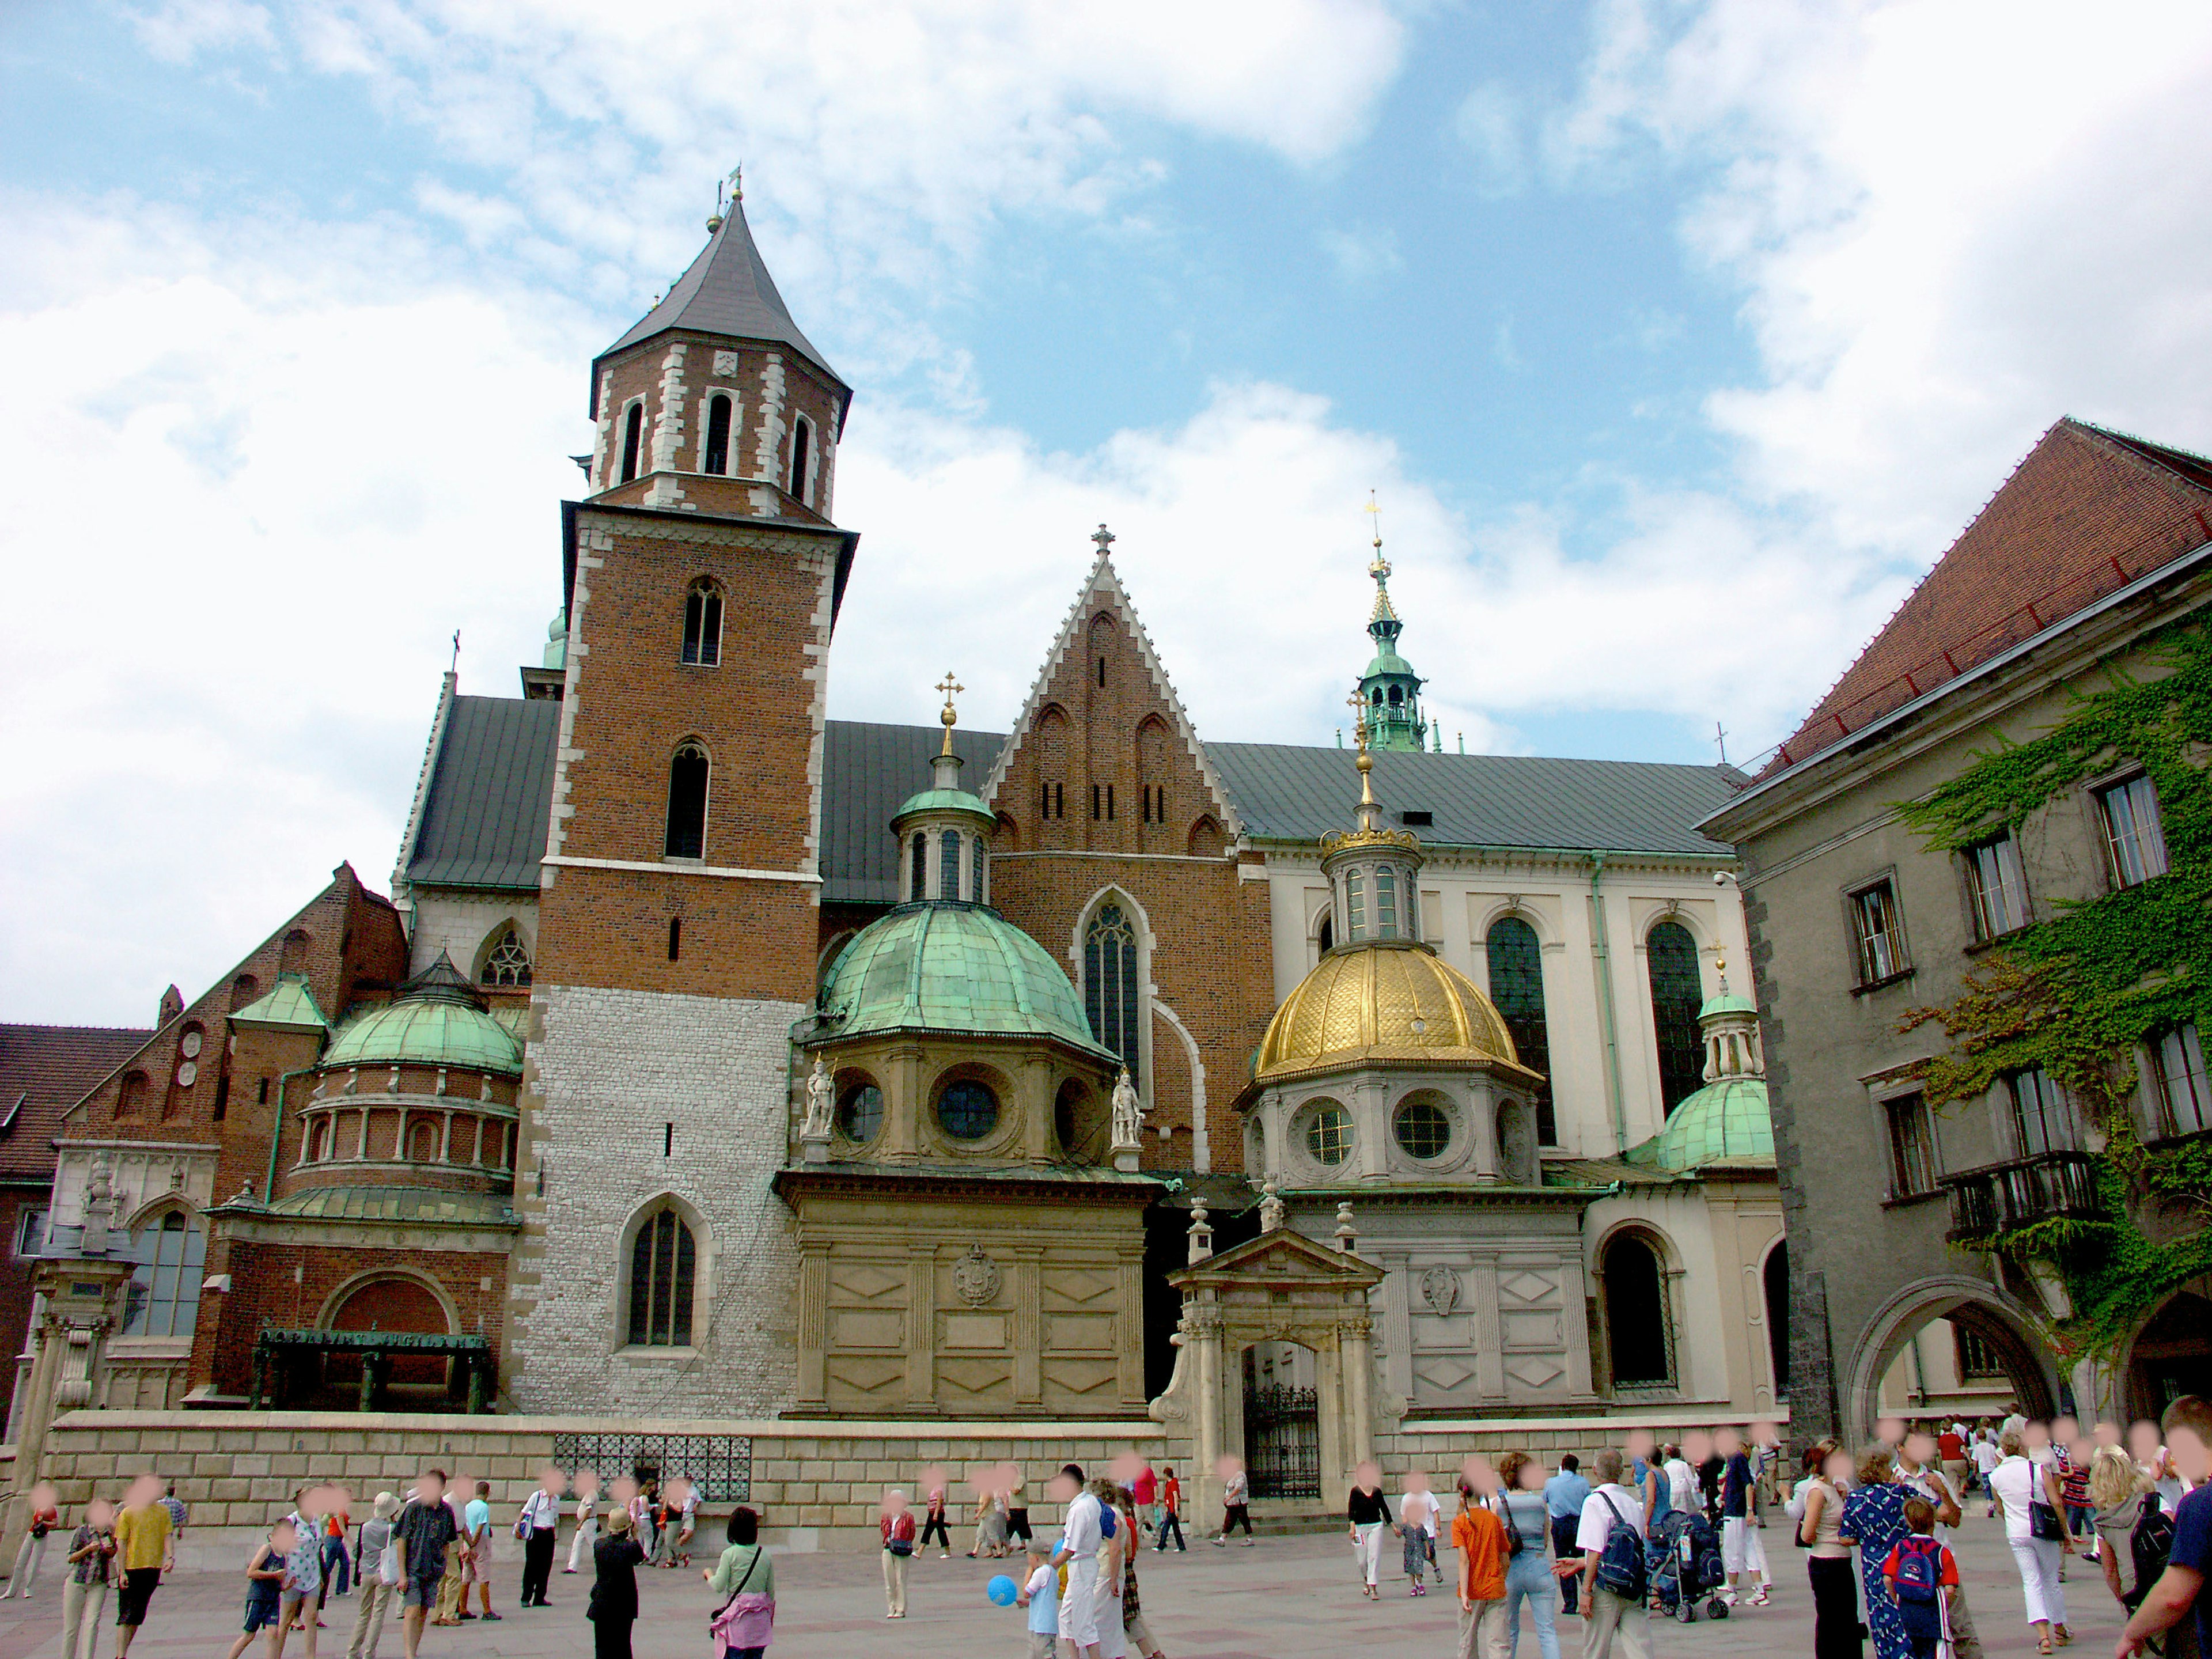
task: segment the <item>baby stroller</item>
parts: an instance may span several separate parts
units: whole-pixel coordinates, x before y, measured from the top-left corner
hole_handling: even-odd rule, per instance
[[[1660,1520],[1647,1543],[1646,1554],[1651,1595],[1662,1613],[1687,1623],[1696,1620],[1698,1600],[1708,1597],[1707,1617],[1717,1620],[1729,1617],[1729,1607],[1717,1593],[1726,1579],[1724,1566],[1716,1531],[1702,1512],[1674,1511]]]

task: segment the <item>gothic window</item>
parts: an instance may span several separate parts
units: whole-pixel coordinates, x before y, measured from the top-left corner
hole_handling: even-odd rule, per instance
[[[620,481],[626,483],[638,477],[642,440],[643,404],[640,400],[629,405],[624,418]]]
[[[1141,1088],[1137,946],[1133,927],[1118,903],[1108,902],[1098,907],[1085,933],[1085,967],[1086,1013],[1095,1037],[1120,1058]]]
[[[708,796],[709,762],[704,748],[695,741],[681,744],[672,759],[664,853],[669,858],[701,859],[704,857],[704,831]]]
[[[691,1341],[696,1251],[692,1231],[672,1208],[662,1207],[641,1225],[632,1246],[628,1340],[631,1346],[689,1346]]]
[[[702,470],[708,474],[724,475],[728,474],[732,407],[732,398],[724,394],[715,393],[708,400]]]
[[[250,1005],[258,996],[258,980],[252,974],[240,974],[234,978],[230,1000],[230,1012],[236,1012]]]
[[[1559,1142],[1550,1074],[1547,1023],[1543,986],[1540,944],[1533,927],[1519,915],[1505,915],[1494,923],[1486,937],[1490,997],[1507,1027],[1521,1063],[1546,1078],[1534,1094],[1539,1142],[1548,1146]]]
[[[961,853],[960,836],[957,831],[948,830],[942,832],[940,841],[939,879],[940,896],[949,901],[961,898]]]
[[[1702,984],[1695,944],[1687,930],[1677,922],[1662,921],[1647,936],[1647,952],[1652,1010],[1660,1069],[1663,1112],[1669,1115],[1680,1102],[1701,1086],[1705,1055],[1697,1017],[1702,1003]]]
[[[532,968],[526,945],[515,927],[507,926],[485,959],[480,978],[483,984],[496,987],[526,988],[532,984]]]
[[[947,1134],[955,1139],[973,1141],[985,1138],[995,1128],[999,1117],[999,1103],[995,1094],[986,1084],[973,1079],[958,1079],[947,1085],[939,1097],[937,1113],[939,1122]]]
[[[1220,857],[1224,851],[1225,842],[1220,827],[1210,815],[1202,815],[1194,823],[1187,838],[1186,852],[1188,856],[1205,858]]]
[[[694,583],[686,594],[681,662],[689,665],[714,666],[719,664],[719,646],[722,626],[723,603],[719,590],[711,581],[702,580]]]
[[[1666,1282],[1657,1255],[1650,1243],[1631,1233],[1613,1239],[1604,1253],[1601,1272],[1613,1384],[1616,1386],[1664,1386],[1674,1381],[1669,1325],[1666,1305]]]
[[[280,974],[305,972],[307,954],[312,945],[312,937],[306,930],[295,928],[287,933],[281,947],[279,967]]]
[[[927,837],[925,834],[918,831],[912,838],[910,852],[910,872],[908,895],[909,901],[921,901],[926,895]]]
[[[135,1266],[126,1292],[124,1333],[125,1336],[188,1337],[192,1334],[204,1273],[205,1240],[204,1231],[180,1210],[170,1209],[157,1220],[149,1221],[132,1241],[131,1257]]]
[[[808,501],[813,428],[810,421],[802,415],[794,422],[792,453],[792,463],[788,494],[802,501]]]

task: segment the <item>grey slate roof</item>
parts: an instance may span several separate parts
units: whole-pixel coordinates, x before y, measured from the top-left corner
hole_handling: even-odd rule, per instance
[[[902,802],[930,784],[930,759],[942,745],[942,727],[832,721],[825,728],[821,869],[823,902],[897,902],[897,863],[888,822]],[[956,727],[953,749],[963,757],[963,787],[978,790],[1006,740],[1005,734]]]
[[[556,700],[455,696],[425,805],[421,832],[405,876],[411,884],[537,890],[545,845],[562,703]]]
[[[1431,811],[1433,823],[1413,827],[1426,844],[1636,854],[1730,855],[1734,850],[1697,832],[1693,826],[1734,797],[1746,781],[1732,767],[1518,757],[1378,751],[1373,774],[1375,792],[1393,826],[1406,810]],[[1207,743],[1206,750],[1254,839],[1315,842],[1324,834],[1349,828],[1360,793],[1353,750],[1257,744]]]
[[[599,365],[606,357],[664,332],[681,328],[791,346],[841,388],[847,386],[800,331],[780,295],[751,236],[740,203],[735,203],[703,250],[658,305],[593,362],[590,410],[596,419]]]

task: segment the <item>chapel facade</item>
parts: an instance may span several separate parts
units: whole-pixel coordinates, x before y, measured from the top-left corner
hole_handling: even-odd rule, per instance
[[[1742,782],[1729,768],[1448,753],[1421,702],[1378,538],[1352,744],[1242,744],[1199,732],[1123,586],[1104,526],[1011,731],[959,727],[948,680],[941,719],[905,726],[830,720],[827,672],[860,539],[834,520],[837,447],[853,393],[791,319],[734,201],[669,295],[592,364],[586,490],[562,508],[557,615],[514,697],[440,690],[388,900],[349,870],[82,1098],[61,1131],[49,1250],[127,1261],[150,1324],[109,1352],[157,1376],[127,1401],[224,1407],[340,1398],[602,1419],[1141,1419],[1264,1388],[1313,1389],[1295,1340],[1253,1340],[1193,1380],[1192,1308],[1288,1295],[1333,1306],[1334,1398],[1359,1416],[1314,1441],[1332,1445],[1650,1403],[1711,1420],[1782,1412],[1766,1266],[1781,1243],[1770,1152],[1656,1169],[1637,1152],[1664,1139],[1715,1063],[1698,1024],[1746,945],[1732,850],[1696,830]]]

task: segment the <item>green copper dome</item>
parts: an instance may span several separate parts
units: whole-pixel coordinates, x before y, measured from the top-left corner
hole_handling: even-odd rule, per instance
[[[1723,1078],[1695,1091],[1680,1103],[1660,1133],[1624,1154],[1630,1163],[1670,1172],[1689,1172],[1716,1164],[1774,1163],[1774,1152],[1765,1080],[1754,1075]]]
[[[1115,1057],[1094,1040],[1069,978],[1033,939],[989,908],[964,903],[905,904],[876,921],[854,938],[835,963],[820,997],[820,1036],[841,1038],[896,1030],[1054,1038],[1110,1063]]]
[[[977,817],[987,825],[995,825],[994,813],[981,799],[962,789],[933,787],[908,797],[890,820],[895,829],[911,815],[960,812]]]
[[[361,1018],[342,1030],[321,1063],[325,1069],[399,1063],[445,1066],[517,1076],[523,1067],[520,1048],[509,1031],[487,1012],[485,999],[460,975],[443,951],[429,969],[402,986],[392,1002]]]
[[[1721,991],[1701,1006],[1698,1016],[1701,1022],[1717,1015],[1734,1013],[1757,1016],[1756,1006],[1752,1000],[1740,994],[1729,992],[1723,979]]]

